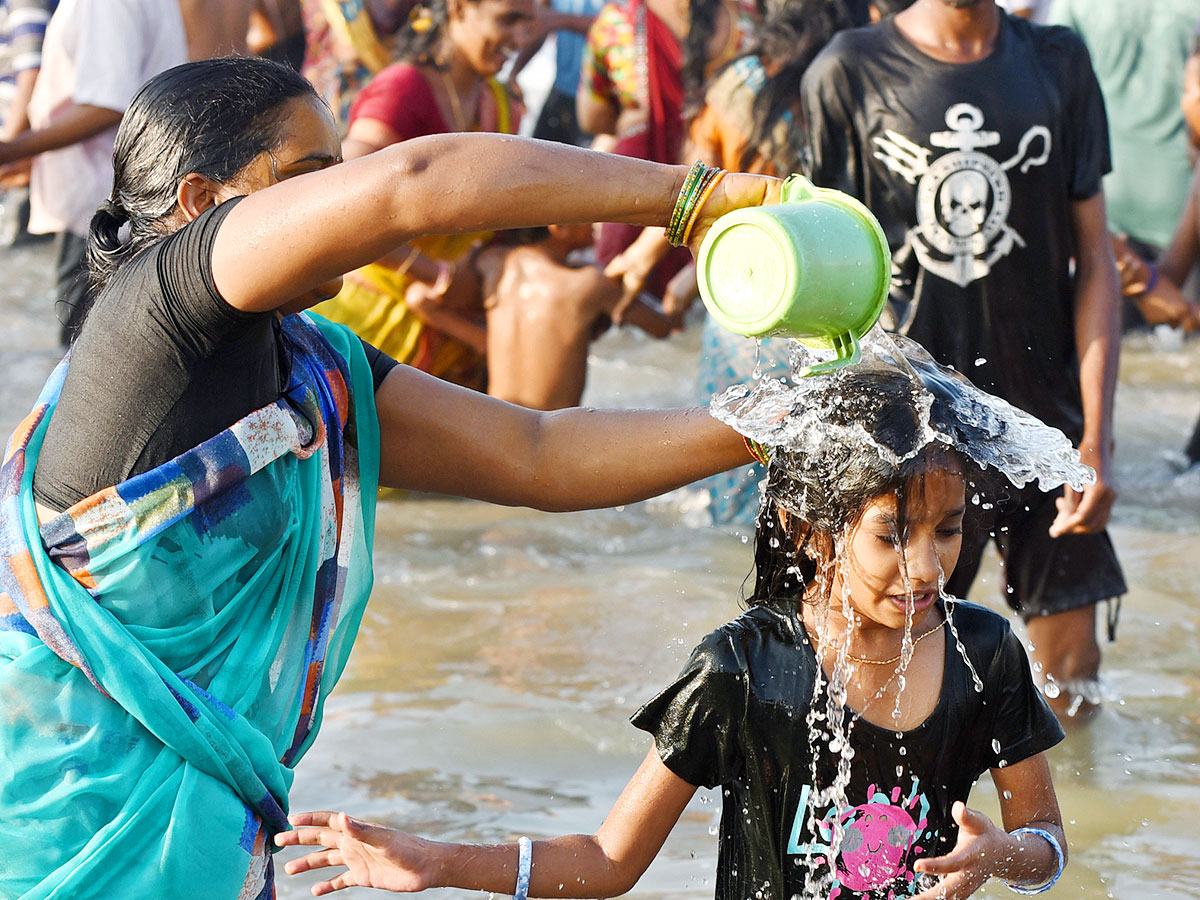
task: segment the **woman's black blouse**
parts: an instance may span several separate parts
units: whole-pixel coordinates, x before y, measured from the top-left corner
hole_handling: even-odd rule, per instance
[[[275,312],[249,313],[233,308],[219,296],[212,276],[212,248],[219,226],[238,200],[231,200],[211,209],[121,267],[99,296],[71,353],[69,369],[38,460],[33,487],[35,499],[53,509],[64,510],[100,490],[157,467],[224,430],[249,413],[277,400],[287,385],[291,370]],[[364,342],[377,388],[396,362]]]

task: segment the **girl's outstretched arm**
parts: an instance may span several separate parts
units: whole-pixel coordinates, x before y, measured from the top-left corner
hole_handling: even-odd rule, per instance
[[[940,876],[940,884],[915,896],[912,900],[961,900],[968,897],[993,876],[1019,886],[1041,885],[1053,878],[1058,870],[1058,857],[1049,841],[1033,833],[1012,835],[1016,829],[1031,828],[1047,832],[1057,841],[1065,863],[1067,846],[1048,764],[1044,754],[1040,753],[1010,766],[990,770],[1000,801],[1004,829],[999,828],[985,815],[956,801],[951,814],[959,827],[958,841],[951,852],[943,856],[919,860],[915,867],[918,874]]]
[[[406,366],[395,367],[375,394],[381,429],[381,484],[388,486],[556,511],[604,507],[634,502],[751,461],[742,437],[701,409],[675,410],[605,411],[577,408],[548,412],[533,411],[453,385]]]
[[[291,861],[285,867],[289,875],[331,866],[345,866],[347,870],[313,887],[312,892],[318,896],[356,885],[410,893],[433,887],[449,887],[512,894],[517,880],[518,844],[471,845],[436,842],[350,818],[343,813],[311,812],[289,817],[296,830],[276,835],[278,846],[319,845],[328,848]],[[674,775],[662,763],[653,747],[596,834],[565,836],[533,843],[529,897],[600,898],[615,896],[630,890],[656,855],[696,788]]]
[[[345,273],[379,259],[399,245],[420,235],[466,233],[560,223],[605,221],[646,225],[667,225],[688,169],[504,135],[457,134],[431,136],[405,141],[336,166],[290,178],[247,196],[222,224],[213,247],[213,279],[221,295],[231,306],[248,311],[271,311]],[[728,210],[777,200],[780,181],[760,176],[730,174],[707,201],[691,235],[695,247],[715,217]]]

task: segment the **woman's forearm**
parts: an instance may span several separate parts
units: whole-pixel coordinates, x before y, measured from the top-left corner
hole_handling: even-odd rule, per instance
[[[700,409],[681,410],[601,411],[586,409],[535,412],[449,384],[403,365],[390,372],[376,394],[381,430],[381,483],[389,486],[557,511],[606,507],[641,500],[751,461],[741,436]]]
[[[382,257],[395,246],[423,234],[465,233],[559,223],[606,221],[645,225],[666,224],[687,171],[685,167],[664,165],[548,143],[500,135],[462,134],[413,139],[320,172],[301,176],[250,195],[227,217],[218,234],[213,251],[214,280],[228,303],[246,310],[273,309],[316,285]]]
[[[570,409],[543,414],[538,430],[535,466],[540,474],[536,486],[540,508],[558,510],[607,507],[646,499],[751,461],[742,437],[702,409],[613,412],[582,409]]]

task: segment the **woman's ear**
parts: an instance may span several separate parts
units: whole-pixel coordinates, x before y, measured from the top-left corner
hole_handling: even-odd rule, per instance
[[[178,207],[186,222],[191,222],[207,209],[217,205],[224,200],[224,185],[194,171],[185,176],[180,182],[177,189],[177,199]]]

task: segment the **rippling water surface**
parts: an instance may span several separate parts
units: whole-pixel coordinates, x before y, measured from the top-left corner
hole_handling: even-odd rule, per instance
[[[437,838],[488,840],[594,831],[648,748],[648,738],[627,723],[629,713],[671,679],[701,635],[738,612],[736,594],[751,565],[743,537],[704,525],[701,496],[693,489],[620,510],[552,515],[445,499],[406,497],[379,505],[375,591],[345,678],[328,704],[323,732],[297,773],[292,808],[338,808]],[[1095,721],[1072,732],[1050,755],[1072,849],[1072,864],[1049,898],[1200,898],[1200,655],[1196,654],[1200,621],[1200,472],[1178,476],[1173,458],[1200,412],[1200,340],[1176,348],[1138,335],[1125,341],[1117,419],[1119,498],[1112,530],[1129,582],[1117,643],[1106,647],[1104,670],[1114,698]],[[59,353],[44,290],[50,250],[40,247],[0,253],[0,424],[7,433],[26,411]],[[586,402],[591,405],[660,406],[690,403],[697,364],[696,329],[664,345],[617,332],[595,344]],[[631,897],[677,900],[711,897],[719,801],[701,792]],[[994,564],[972,598],[1002,609]],[[282,877],[279,897],[298,900],[315,879]],[[972,802],[994,816],[997,807],[990,785],[981,782]],[[979,896],[1010,896],[995,884]],[[346,898],[382,895],[353,889]]]

